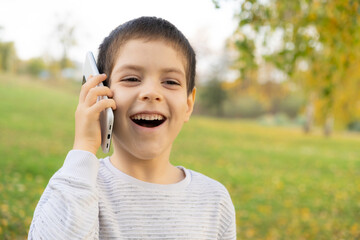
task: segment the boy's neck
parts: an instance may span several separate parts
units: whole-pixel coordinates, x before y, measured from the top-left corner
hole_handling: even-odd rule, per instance
[[[121,171],[126,174],[142,181],[158,184],[173,184],[179,182],[185,178],[185,173],[180,169],[172,165],[169,161],[169,153],[165,153],[164,156],[160,157],[156,159],[139,159],[125,152],[115,150],[113,155],[110,157],[110,161],[113,165],[115,167]]]

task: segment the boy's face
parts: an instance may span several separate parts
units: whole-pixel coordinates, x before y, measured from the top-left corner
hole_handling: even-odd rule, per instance
[[[113,91],[117,109],[114,113],[115,118],[113,139],[115,150],[122,152],[138,159],[154,159],[164,157],[169,157],[172,144],[181,129],[184,122],[188,121],[193,109],[195,94],[195,89],[188,97],[187,93],[185,63],[184,57],[177,51],[163,41],[158,40],[154,41],[146,41],[140,39],[136,40],[130,40],[122,46],[114,65],[111,75],[111,82],[110,87]]]

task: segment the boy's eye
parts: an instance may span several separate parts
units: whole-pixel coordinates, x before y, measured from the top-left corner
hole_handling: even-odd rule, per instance
[[[140,80],[138,78],[134,77],[127,77],[129,78],[125,78],[120,81],[131,82],[139,82]]]
[[[174,80],[165,80],[164,83],[168,85],[180,85],[180,83]]]

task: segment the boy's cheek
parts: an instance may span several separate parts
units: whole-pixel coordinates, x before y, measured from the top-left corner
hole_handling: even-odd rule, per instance
[[[114,114],[118,117],[122,116],[123,114],[126,118],[127,111],[128,112],[131,107],[131,104],[128,98],[125,97],[127,96],[114,96],[113,100],[115,101],[116,107],[116,111],[115,109]]]
[[[123,105],[117,103],[119,102],[115,101],[116,105],[116,108],[114,112],[116,115],[120,115],[120,114],[125,112],[125,110],[123,109],[125,109]]]
[[[113,99],[115,102],[117,107],[121,107],[126,104],[124,103],[130,100],[129,99],[128,93],[127,95],[125,91],[114,90],[116,91],[113,90]]]

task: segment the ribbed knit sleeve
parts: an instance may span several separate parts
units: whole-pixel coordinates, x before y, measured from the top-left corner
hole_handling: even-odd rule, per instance
[[[230,194],[227,199],[227,205],[230,211],[229,217],[227,218],[229,221],[228,225],[225,231],[221,237],[220,239],[223,240],[233,240],[237,239],[236,230],[236,224],[235,209],[231,201]]]
[[[99,232],[98,231],[99,227],[98,216],[99,212],[98,205],[98,191],[96,186],[96,182],[99,166],[99,162],[95,155],[88,152],[77,150],[71,150],[68,154],[62,167],[50,180],[35,210],[29,232],[28,239],[98,239]]]

